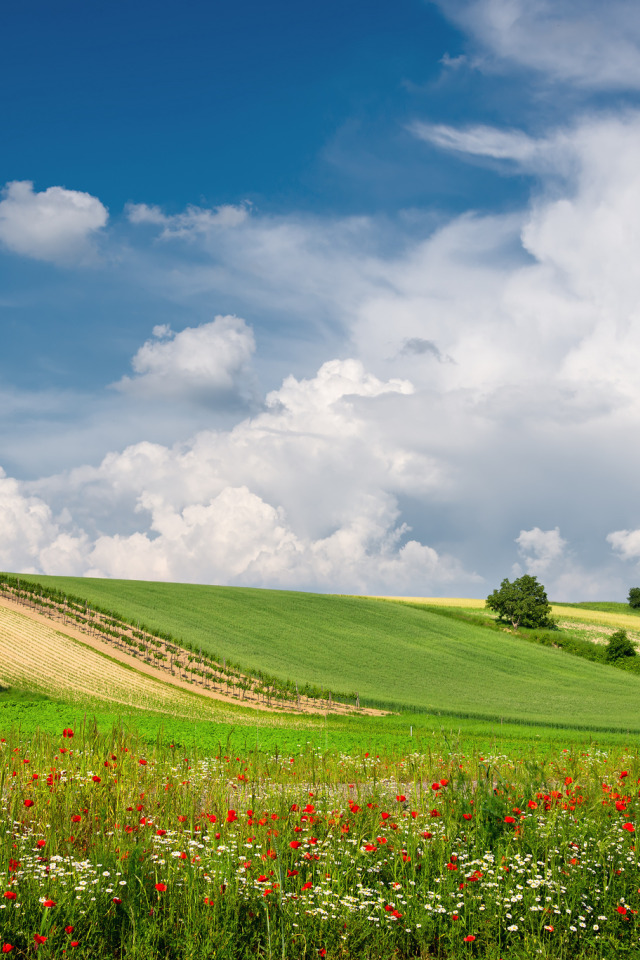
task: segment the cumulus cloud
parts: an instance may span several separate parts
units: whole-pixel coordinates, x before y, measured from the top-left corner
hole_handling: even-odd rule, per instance
[[[560,535],[558,526],[551,530],[544,531],[537,527],[527,530],[522,530],[516,540],[528,574],[535,576],[542,576],[548,571],[551,565],[562,557],[567,543]]]
[[[640,529],[634,530],[623,530],[615,531],[607,535],[607,540],[611,545],[614,551],[624,560],[634,560],[640,558]]]
[[[0,467],[0,569],[7,571],[16,571],[32,573],[40,572],[48,574],[79,573],[83,570],[85,540],[61,529],[59,521],[54,518],[51,508],[41,498],[25,494],[15,479],[7,477],[5,471]]]
[[[417,386],[424,384],[446,394],[462,390],[474,395],[474,407],[494,422],[502,416],[593,421],[617,411],[631,417],[640,404],[640,385],[636,373],[640,360],[638,293],[640,289],[640,239],[629,211],[640,207],[640,116],[632,111],[622,117],[588,117],[547,140],[549,169],[537,169],[542,186],[526,209],[502,215],[464,215],[450,221],[397,257],[379,261],[379,283],[371,282],[359,298],[349,328],[358,353],[372,369],[389,353],[390,323],[399,348],[395,370],[401,371],[406,343],[431,342],[457,362],[410,373]]]
[[[48,571],[66,555],[69,564],[89,575],[296,587],[362,593],[439,593],[453,583],[477,584],[481,580],[451,555],[412,537],[400,514],[398,495],[435,493],[444,483],[438,463],[401,446],[389,431],[379,405],[394,400],[410,402],[414,394],[410,382],[398,379],[383,381],[366,371],[360,362],[332,360],[322,366],[315,377],[301,380],[291,376],[267,396],[264,411],[226,431],[206,431],[172,448],[145,442],[108,455],[98,467],[85,466],[29,485],[7,480],[23,514],[32,502],[40,513],[38,532],[29,551],[29,569]],[[118,516],[108,518],[114,530],[84,529],[78,520],[86,515],[87,502],[100,520],[115,502]],[[18,535],[8,543],[5,564],[9,569],[24,566],[25,557],[15,549]],[[51,519],[63,502],[67,511],[65,522]]]
[[[0,202],[0,242],[14,252],[32,258],[55,262],[74,261],[87,255],[91,248],[91,239],[108,221],[108,211],[98,199],[87,193],[54,186],[40,192],[35,192],[32,181],[15,181],[5,185]]]
[[[187,327],[176,334],[167,324],[154,327],[152,339],[146,341],[132,359],[135,377],[125,377],[116,385],[119,390],[138,396],[168,399],[182,398],[207,402],[221,395],[234,393],[246,396],[251,380],[250,363],[255,350],[255,340],[251,329],[242,318],[234,316],[217,316],[213,321],[194,327]]]
[[[467,0],[438,0],[443,14],[467,31],[480,47],[480,55],[474,62],[481,67],[504,64],[516,65],[536,71],[548,78],[581,86],[588,89],[621,90],[637,90],[640,86],[640,12],[634,0],[608,0],[605,17],[599,0]]]

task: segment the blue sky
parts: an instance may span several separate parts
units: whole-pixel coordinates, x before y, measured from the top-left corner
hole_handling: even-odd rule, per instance
[[[532,571],[558,599],[623,598],[640,577],[640,508],[637,501],[640,332],[640,235],[635,228],[640,202],[640,15],[633,4],[537,0],[466,0],[304,5],[293,3],[27,3],[4,13],[9,46],[0,64],[3,140],[0,179],[0,401],[0,567],[5,569],[362,592],[484,596],[504,577]]]

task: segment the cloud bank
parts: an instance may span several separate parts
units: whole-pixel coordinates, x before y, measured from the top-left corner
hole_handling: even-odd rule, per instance
[[[358,360],[326,362],[313,378],[303,381],[289,376],[280,389],[268,394],[263,412],[226,432],[204,432],[173,449],[145,442],[106,457],[97,468],[81,467],[67,474],[24,485],[3,477],[0,524],[10,532],[3,557],[5,566],[46,573],[67,572],[84,575],[297,587],[352,592],[393,592],[408,586],[437,593],[451,582],[479,583],[481,579],[453,558],[409,537],[409,528],[400,520],[397,496],[403,492],[427,493],[439,485],[438,465],[400,447],[366,408],[390,397],[410,398],[413,390],[408,382],[394,379],[384,382],[366,372]],[[139,527],[131,533],[101,533],[102,521],[113,523],[113,503],[117,501],[121,529],[129,517]]]

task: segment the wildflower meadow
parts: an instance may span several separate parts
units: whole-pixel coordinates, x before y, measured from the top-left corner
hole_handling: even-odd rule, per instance
[[[102,733],[88,724],[26,739],[9,730],[0,739],[0,796],[3,830],[0,845],[0,951],[9,957],[138,958],[410,958],[614,958],[640,956],[640,899],[636,837],[640,767],[636,749],[568,746],[523,756],[458,749],[445,740],[405,753],[340,752],[302,743],[294,751],[202,754],[171,743],[144,744],[117,727]]]

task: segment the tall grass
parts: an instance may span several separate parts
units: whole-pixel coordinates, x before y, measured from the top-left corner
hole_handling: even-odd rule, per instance
[[[396,756],[317,750],[306,746],[294,752],[230,752],[223,746],[212,756],[142,742],[116,728],[103,735],[88,722],[71,736],[36,734],[24,742],[9,733],[0,744],[0,802],[6,827],[0,842],[0,944],[11,956],[59,957],[64,953],[85,958],[250,958],[468,958],[607,958],[638,955],[638,899],[636,839],[638,752],[564,749],[548,756],[526,747],[514,755],[463,752],[448,738]]]

